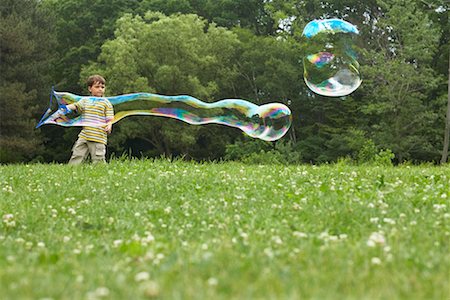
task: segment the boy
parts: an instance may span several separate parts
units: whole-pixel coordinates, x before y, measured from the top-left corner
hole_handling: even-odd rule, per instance
[[[68,110],[75,110],[82,114],[83,118],[86,118],[106,124],[102,127],[94,127],[84,126],[78,137],[78,139],[73,146],[72,153],[69,163],[73,165],[80,164],[87,158],[89,153],[93,163],[102,162],[106,162],[105,156],[106,154],[107,134],[111,133],[112,129],[112,123],[114,116],[113,106],[106,98],[98,99],[85,98],[77,102],[66,106]],[[95,97],[104,97],[105,87],[105,79],[99,75],[93,75],[88,78],[87,83],[90,94]]]

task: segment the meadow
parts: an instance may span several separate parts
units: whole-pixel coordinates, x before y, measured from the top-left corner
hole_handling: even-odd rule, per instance
[[[399,166],[395,167],[334,165],[246,165],[239,163],[197,163],[159,159],[155,160],[114,160],[108,164],[73,166],[53,164],[0,165],[0,294],[2,299],[450,299],[450,166]]]

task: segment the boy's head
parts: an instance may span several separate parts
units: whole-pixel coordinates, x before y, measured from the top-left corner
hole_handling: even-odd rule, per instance
[[[93,75],[89,77],[87,81],[88,89],[92,96],[98,97],[102,97],[104,96],[105,88],[105,80],[102,76],[98,75]]]

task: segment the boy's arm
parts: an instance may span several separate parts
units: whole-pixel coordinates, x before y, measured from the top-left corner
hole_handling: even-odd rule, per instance
[[[68,108],[66,109],[73,110],[77,110],[77,108],[75,104],[70,104],[66,106]]]
[[[112,121],[111,121],[107,123],[105,127],[105,130],[109,135],[112,131]]]
[[[105,127],[105,131],[109,134],[112,132],[112,126],[114,119],[114,112],[112,104],[108,101],[107,100],[106,110],[105,115],[106,113],[106,121],[107,123]]]

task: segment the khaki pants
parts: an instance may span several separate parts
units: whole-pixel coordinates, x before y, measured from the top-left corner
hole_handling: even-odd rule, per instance
[[[72,155],[70,159],[69,164],[74,165],[80,164],[87,159],[88,155],[90,154],[91,159],[93,163],[106,162],[105,155],[106,157],[106,145],[98,142],[88,141],[82,138],[78,138],[73,147],[72,151]]]

